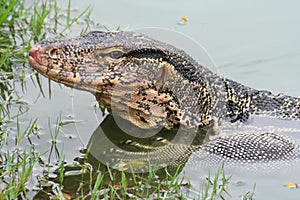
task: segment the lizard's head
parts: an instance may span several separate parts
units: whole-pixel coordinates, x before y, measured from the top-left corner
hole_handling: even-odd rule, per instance
[[[93,31],[75,38],[69,39],[47,39],[32,47],[29,53],[29,59],[30,63],[38,72],[54,81],[59,82],[71,87],[96,93],[100,91],[107,86],[111,86],[117,84],[124,73],[133,73],[129,76],[133,78],[137,72],[133,67],[133,60],[136,58],[140,59],[147,58],[162,60],[165,55],[163,49],[162,44],[142,34],[130,32],[109,32]],[[131,68],[128,63],[132,63]],[[127,82],[130,77],[127,77]]]
[[[126,106],[133,110],[134,116],[144,123],[151,121],[147,119],[151,115],[155,115],[159,121],[168,116],[170,122],[174,121],[178,124],[179,118],[178,119],[179,112],[174,110],[178,103],[176,99],[185,99],[184,97],[189,96],[196,104],[199,100],[197,89],[205,86],[204,79],[200,78],[201,74],[206,74],[210,72],[201,70],[206,70],[200,66],[190,57],[182,51],[170,45],[160,42],[142,34],[131,32],[106,32],[94,31],[75,38],[69,39],[51,39],[45,40],[32,47],[29,53],[30,64],[41,74],[55,81],[77,89],[89,91],[95,94],[98,101],[108,108],[112,108],[111,103],[118,103]],[[191,107],[190,102],[186,102],[189,107]],[[121,107],[116,110],[125,110]],[[163,105],[167,107],[162,109]],[[184,89],[180,89],[184,85]]]

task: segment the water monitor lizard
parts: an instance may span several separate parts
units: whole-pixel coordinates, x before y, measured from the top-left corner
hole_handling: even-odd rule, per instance
[[[220,76],[199,64],[185,52],[165,43],[153,39],[143,34],[122,31],[118,32],[108,32],[94,31],[71,39],[47,39],[32,47],[29,53],[29,61],[33,68],[43,75],[54,81],[58,82],[70,87],[91,92],[95,95],[98,102],[103,105],[115,115],[127,120],[143,130],[162,128],[169,130],[184,127],[191,129],[204,130],[217,122],[225,121],[233,123],[247,122],[252,115],[265,115],[279,119],[300,120],[300,99],[282,94],[273,94],[269,91],[257,90]],[[208,152],[219,155],[230,159],[251,161],[256,160],[274,160],[292,158],[297,149],[294,142],[290,139],[272,132],[262,134],[244,134],[224,137],[211,141],[204,145],[196,144],[183,148],[188,152],[196,151],[201,148]],[[165,152],[180,151],[181,144],[174,144]],[[149,151],[146,146],[142,149]],[[145,154],[141,152],[136,156]]]

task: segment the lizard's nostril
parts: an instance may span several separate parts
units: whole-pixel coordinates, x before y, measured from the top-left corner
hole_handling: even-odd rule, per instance
[[[52,57],[57,55],[58,49],[56,48],[54,48],[49,51],[49,56],[51,56]]]

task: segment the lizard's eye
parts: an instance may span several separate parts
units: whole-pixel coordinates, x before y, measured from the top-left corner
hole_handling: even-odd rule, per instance
[[[102,62],[106,61],[111,62],[116,62],[122,59],[122,57],[124,54],[125,53],[121,50],[117,49],[99,49],[101,50],[96,50],[94,54],[95,58],[99,61]]]
[[[109,53],[108,54],[109,57],[114,59],[118,59],[122,57],[124,53],[121,51],[113,51]]]

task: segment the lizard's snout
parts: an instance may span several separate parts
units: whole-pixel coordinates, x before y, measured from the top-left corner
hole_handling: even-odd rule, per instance
[[[34,66],[36,62],[37,63],[41,64],[42,59],[41,48],[41,47],[38,46],[34,46],[30,49],[29,54],[29,60],[31,65]]]

